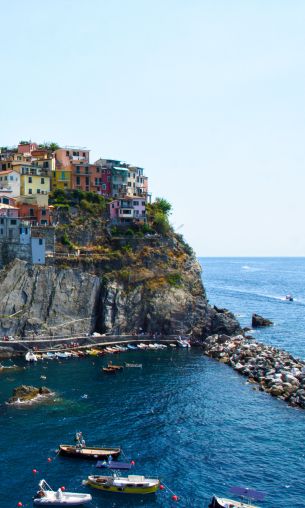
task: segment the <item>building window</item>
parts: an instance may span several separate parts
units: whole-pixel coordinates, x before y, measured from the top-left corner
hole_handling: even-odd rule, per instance
[[[28,182],[31,183],[32,183],[32,177],[28,177]]]
[[[88,174],[89,174],[89,169],[87,166],[85,169],[85,173]]]
[[[69,151],[66,151],[66,156],[69,156]]]
[[[43,208],[41,211],[41,215],[44,216],[46,215],[46,209]]]
[[[12,225],[16,225],[17,223],[16,219],[11,219],[10,224]]]
[[[32,194],[32,189],[29,189],[29,194]]]
[[[42,245],[43,243],[43,241],[40,237],[39,239],[39,245]]]
[[[34,217],[34,209],[30,208],[29,211],[30,217]]]
[[[37,189],[37,194],[40,194],[40,189]]]
[[[89,177],[86,176],[86,186],[89,186]]]
[[[5,219],[1,218],[0,223],[3,224],[4,224],[4,220]]]
[[[79,185],[80,185],[80,178],[78,175],[76,178],[76,184]]]
[[[105,188],[107,188],[105,183],[102,184],[102,189],[105,190],[107,189]]]
[[[76,173],[79,174],[80,172],[80,166],[76,166]]]
[[[1,228],[0,231],[1,235],[3,235],[3,228]]]
[[[83,152],[83,157],[86,157],[86,153]]]
[[[41,184],[44,184],[45,183],[45,179],[43,178],[41,178]]]

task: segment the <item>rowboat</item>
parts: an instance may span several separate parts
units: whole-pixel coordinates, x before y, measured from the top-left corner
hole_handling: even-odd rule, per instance
[[[234,500],[226,498],[219,497],[214,495],[210,504],[209,503],[209,508],[260,508],[256,505],[252,505],[252,500],[259,501],[263,501],[265,497],[265,493],[251,489],[240,487],[231,487],[230,492],[242,498],[241,502]],[[244,499],[246,499],[247,503],[244,502]]]
[[[88,476],[88,479],[86,481],[86,485],[101,490],[109,492],[123,493],[128,494],[153,494],[159,489],[160,483],[159,479],[147,478],[143,476],[135,475],[129,475],[126,477],[119,477],[115,474],[111,476],[104,476],[94,475]]]
[[[39,490],[36,495],[33,501],[34,505],[39,506],[80,506],[91,502],[92,498],[91,494],[81,493],[65,492],[60,487],[57,491],[53,491],[51,487],[47,483],[44,479],[39,482]]]
[[[120,365],[114,365],[111,363],[109,363],[107,367],[110,369],[119,370],[123,370],[124,366]]]
[[[98,459],[101,460],[106,459],[110,456],[114,458],[118,457],[122,450],[118,447],[109,448],[97,447],[90,447],[82,446],[84,447],[73,445],[59,445],[59,452],[61,455],[80,458],[83,459],[94,460]]]
[[[142,364],[132,363],[125,363],[125,367],[130,368],[142,368]]]
[[[115,374],[117,371],[118,370],[110,367],[105,367],[101,370],[104,370],[102,371],[108,374]]]

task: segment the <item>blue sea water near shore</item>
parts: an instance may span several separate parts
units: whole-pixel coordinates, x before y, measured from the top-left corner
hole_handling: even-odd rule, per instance
[[[181,499],[175,504],[169,492],[161,491],[151,497],[127,497],[92,491],[93,498],[92,507],[206,507],[213,493],[226,494],[230,485],[250,486],[267,492],[266,501],[260,505],[266,508],[305,507],[305,484],[304,480],[305,448],[304,432],[305,412],[290,407],[283,402],[253,388],[245,379],[227,366],[203,356],[198,348],[174,350],[124,353],[112,358],[88,358],[72,360],[40,362],[36,365],[26,365],[21,359],[17,363],[26,369],[0,375],[0,508],[14,508],[19,500],[29,508],[39,479],[45,477],[54,488],[63,485],[69,490],[86,491],[81,482],[86,476],[97,472],[93,463],[58,457],[55,452],[58,444],[72,441],[75,431],[82,430],[89,444],[121,445],[127,457],[136,460],[135,473],[160,476],[162,480]],[[305,259],[269,259],[211,258],[202,260],[204,281],[210,303],[229,308],[237,314],[243,326],[249,326],[254,311],[274,321],[274,326],[254,332],[257,339],[286,349],[295,355],[305,358],[305,289],[304,285]],[[55,401],[17,408],[4,405],[13,388],[21,383],[48,386],[56,392]],[[134,361],[143,363],[143,369],[127,369],[114,376],[107,376],[99,370],[110,360],[115,358],[115,362]],[[286,293],[292,293],[296,300],[291,303],[282,300]],[[39,470],[35,476],[32,472],[33,468]]]

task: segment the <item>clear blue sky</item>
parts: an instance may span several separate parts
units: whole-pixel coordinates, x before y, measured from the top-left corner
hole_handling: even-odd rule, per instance
[[[0,145],[10,145],[27,138],[40,142],[53,140],[61,144],[88,146],[92,151],[92,161],[101,156],[117,158],[145,167],[153,195],[166,197],[174,206],[172,221],[193,247],[201,256],[252,255],[304,255],[305,181],[304,103],[305,79],[305,4],[303,0],[209,0],[13,0],[1,3],[1,74]]]

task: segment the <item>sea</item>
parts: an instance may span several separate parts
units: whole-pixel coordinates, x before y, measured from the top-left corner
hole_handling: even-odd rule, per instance
[[[305,411],[290,407],[283,402],[257,390],[230,367],[203,356],[201,349],[193,347],[189,350],[169,348],[163,351],[132,351],[111,357],[42,361],[30,366],[22,359],[15,360],[20,370],[0,374],[0,508],[14,508],[21,502],[23,507],[30,507],[40,479],[44,478],[55,489],[64,486],[69,491],[90,492],[81,482],[89,475],[105,471],[97,469],[94,463],[62,457],[57,455],[58,444],[72,443],[76,431],[82,431],[88,445],[122,446],[122,460],[135,460],[135,465],[131,473],[160,478],[165,488],[152,495],[140,497],[91,491],[93,498],[90,508],[175,507],[207,508],[213,493],[226,497],[231,486],[249,487],[267,493],[264,502],[257,504],[263,508],[305,508]],[[274,326],[252,332],[257,340],[283,348],[301,358],[305,359],[305,258],[200,258],[203,279],[210,304],[230,309],[235,313],[243,326],[251,326],[251,316],[254,312],[273,320]],[[19,384],[45,385],[54,390],[55,395],[42,403],[12,407],[4,403]],[[110,359],[121,364],[128,362],[142,363],[142,368],[125,368],[123,372],[110,377],[100,370]],[[294,302],[284,300],[287,293],[293,294]]]

